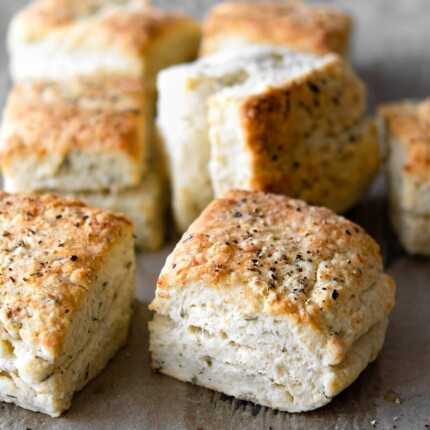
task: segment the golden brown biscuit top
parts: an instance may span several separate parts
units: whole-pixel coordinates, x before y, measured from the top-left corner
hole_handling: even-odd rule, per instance
[[[0,322],[11,336],[16,339],[21,339],[27,344],[45,351],[54,357],[58,355],[74,313],[79,310],[97,278],[97,272],[106,256],[117,242],[126,236],[132,234],[133,224],[124,216],[89,207],[76,200],[49,195],[38,196],[26,194],[11,194],[0,192]]]
[[[132,78],[91,76],[79,78],[70,81],[56,82],[49,81],[23,82],[15,85],[11,92],[5,109],[2,127],[2,161],[7,164],[10,157],[43,157],[48,154],[58,154],[65,155],[75,150],[84,149],[94,152],[110,151],[123,153],[140,163],[143,156],[142,132],[144,109],[144,88],[141,80]]]
[[[413,102],[409,101],[385,104],[379,107],[378,112],[385,122],[388,132],[406,149],[403,169],[406,174],[415,176],[421,179],[426,179],[430,177],[430,98],[421,102]]]
[[[13,42],[35,42],[43,39],[58,31],[69,36],[67,44],[69,48],[82,47],[89,49],[119,48],[137,55],[141,54],[149,48],[155,40],[167,33],[176,31],[183,26],[190,26],[198,31],[199,27],[197,22],[184,14],[163,12],[154,8],[146,7],[144,1],[139,2],[138,0],[120,1],[85,0],[81,2],[74,0],[39,0],[20,13],[13,23],[11,35]],[[139,8],[135,3],[141,3]]]
[[[132,1],[128,0],[36,0],[31,3],[18,14],[18,22],[23,26],[22,30],[25,34],[25,38],[29,41],[34,41],[44,37],[44,36],[52,31],[69,25],[80,19],[95,17],[102,14],[107,9],[121,7],[125,10]],[[146,8],[146,0],[137,0],[133,2],[143,9]]]
[[[259,192],[231,190],[222,198],[214,201],[191,226],[168,259],[159,279],[157,297],[154,303],[168,295],[171,289],[184,288],[187,283],[201,282],[207,286],[225,290],[234,290],[244,303],[251,304],[258,312],[293,315],[299,320],[309,319],[309,315],[323,314],[343,306],[353,294],[357,296],[378,281],[383,270],[378,245],[361,227],[325,208],[310,206],[299,200],[294,200],[283,196]]]
[[[291,44],[291,48],[312,52],[318,55],[334,52],[344,54],[347,48],[352,22],[350,17],[344,13],[335,10],[309,6],[297,1],[288,1],[284,2],[228,2],[217,5],[208,15],[203,25],[203,33],[206,38],[216,34],[245,34],[254,42],[273,44]]]

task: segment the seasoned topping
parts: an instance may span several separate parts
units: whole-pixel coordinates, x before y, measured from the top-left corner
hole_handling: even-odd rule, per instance
[[[297,312],[310,306],[321,312],[327,312],[333,307],[347,299],[351,290],[357,294],[377,281],[382,271],[382,266],[378,246],[360,227],[324,208],[312,207],[301,201],[259,192],[231,191],[222,198],[213,202],[192,226],[169,258],[166,267],[161,274],[158,286],[162,289],[169,285],[181,285],[198,280],[208,285],[221,285],[236,289],[272,312]]]
[[[90,208],[75,200],[49,195],[39,196],[23,194],[14,195],[1,192],[0,197],[0,227],[3,232],[0,237],[0,321],[11,336],[36,344],[53,352],[58,351],[63,337],[61,333],[67,329],[74,311],[78,309],[93,281],[104,257],[125,233],[131,235],[132,223],[124,216]],[[73,226],[87,214],[91,214],[90,218],[78,230]]]

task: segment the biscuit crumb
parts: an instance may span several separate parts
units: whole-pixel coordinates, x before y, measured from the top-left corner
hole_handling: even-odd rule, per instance
[[[392,390],[388,390],[384,396],[384,398],[385,400],[396,404],[401,404],[401,402],[400,398],[397,393],[396,393]]]

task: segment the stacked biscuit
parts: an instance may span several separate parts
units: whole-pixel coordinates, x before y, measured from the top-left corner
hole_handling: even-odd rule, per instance
[[[387,104],[380,107],[379,112],[384,124],[388,151],[387,171],[388,175],[388,193],[390,204],[390,211],[392,223],[402,244],[409,253],[416,254],[430,255],[430,99],[422,101],[406,101]]]
[[[272,408],[292,412],[311,410],[326,404],[336,395],[355,380],[368,363],[375,359],[383,343],[389,315],[394,303],[395,286],[392,279],[384,274],[378,245],[360,227],[325,208],[311,207],[303,202],[282,196],[253,191],[232,190],[211,203],[190,227],[167,260],[158,281],[156,296],[150,307],[157,313],[150,325],[150,345],[154,369],[178,379],[200,385]]]
[[[259,44],[286,47],[295,51],[312,53],[316,55],[322,55],[332,52],[343,55],[347,55],[352,23],[350,16],[338,10],[326,7],[310,6],[299,1],[264,2],[223,2],[215,6],[208,14],[203,25],[203,38],[200,51],[201,55],[207,55],[219,51],[242,47],[249,44]]]
[[[134,221],[136,228],[136,246],[147,249],[156,249],[162,244],[164,236],[165,181],[162,158],[157,148],[154,130],[155,78],[160,69],[172,64],[193,59],[197,53],[200,29],[192,19],[180,14],[166,13],[147,7],[143,0],[77,1],[66,0],[59,2],[48,0],[38,0],[16,16],[12,23],[8,41],[11,54],[11,75],[17,83],[10,95],[5,111],[1,135],[2,145],[1,165],[7,191],[55,192],[76,197],[98,207],[125,213]]]
[[[366,103],[364,85],[342,58],[334,54],[318,57],[313,55],[264,46],[249,46],[218,53],[189,64],[174,66],[161,72],[158,81],[159,100],[158,109],[158,126],[164,141],[172,178],[173,206],[176,223],[183,232],[213,198],[232,188],[266,191],[303,199],[313,204],[326,206],[338,212],[345,211],[360,199],[379,168],[379,143],[374,121],[364,117]]]
[[[0,192],[0,263],[2,268],[0,275],[0,401],[11,402],[31,410],[57,416],[70,407],[72,396],[99,373],[125,342],[131,317],[135,286],[135,261],[132,223],[124,216],[89,207],[78,201],[60,196],[46,195],[11,194]]]

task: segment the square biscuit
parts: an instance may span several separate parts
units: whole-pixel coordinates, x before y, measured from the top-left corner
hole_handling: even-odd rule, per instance
[[[296,51],[308,52],[317,55],[322,55],[332,52],[343,55],[347,54],[352,26],[352,21],[349,15],[332,8],[307,5],[298,1],[285,1],[281,2],[224,2],[217,5],[210,11],[203,23],[201,51],[201,55],[207,55],[218,51],[241,47],[250,44],[262,44],[283,47]]]
[[[0,133],[1,147],[1,168],[4,176],[6,192],[26,192],[53,189],[72,191],[100,191],[137,186],[148,165],[152,150],[150,142],[153,132],[153,112],[151,91],[147,91],[140,79],[123,77],[104,77],[97,75],[71,79],[62,82],[50,81],[26,81],[15,84],[9,96]]]
[[[390,312],[394,304],[395,283],[384,271],[378,245],[362,228],[325,208],[308,206],[305,202],[277,195],[253,191],[230,190],[227,194],[212,203],[190,227],[167,260],[159,278],[155,298],[149,308],[156,312],[150,326],[150,347],[154,369],[173,377],[276,409],[291,412],[308,411],[324,405],[355,380],[369,362],[374,361],[382,346]]]
[[[172,179],[173,207],[178,228],[183,232],[211,200],[231,188],[252,189],[277,193],[304,199],[313,204],[327,206],[338,212],[342,212],[354,205],[362,196],[379,168],[379,147],[376,127],[373,121],[364,117],[366,98],[363,84],[343,59],[333,54],[321,57],[269,47],[246,47],[219,53],[185,65],[174,66],[161,72],[158,81],[158,126],[167,152]]]
[[[135,286],[135,264],[132,223],[123,216],[89,207],[78,201],[51,195],[9,194],[2,192],[0,198],[1,283],[0,288],[0,400],[56,417],[70,407],[74,392],[81,389],[102,370],[126,340],[131,315]]]
[[[191,60],[196,57],[200,38],[200,25],[194,20],[184,14],[163,12],[146,6],[147,1],[137,0],[59,0],[37,0],[16,15],[12,21],[8,36],[8,46],[11,60],[10,67],[11,77],[16,81],[26,79],[66,79],[76,75],[102,73],[107,74],[117,74],[145,78],[148,84],[153,84],[157,72],[162,68],[177,63]]]
[[[388,187],[390,204],[390,213],[393,225],[399,237],[400,241],[409,253],[430,255],[430,100],[422,101],[407,101],[390,103],[379,107],[379,114],[384,125],[388,153],[387,162]]]

